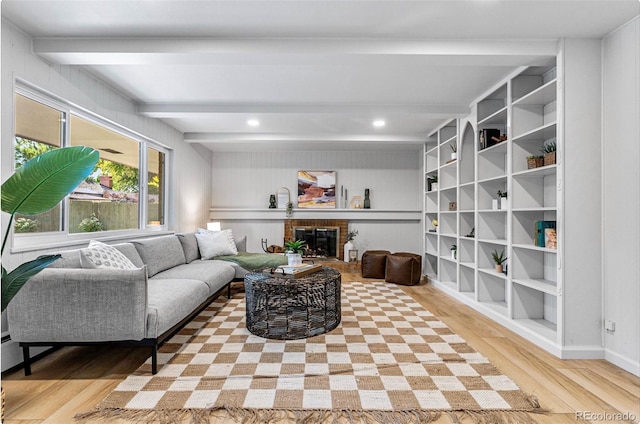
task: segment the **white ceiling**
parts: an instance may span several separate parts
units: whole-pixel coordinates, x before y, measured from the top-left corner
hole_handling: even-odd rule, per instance
[[[317,149],[415,149],[445,118],[468,115],[470,103],[520,66],[544,64],[557,53],[558,39],[565,37],[601,37],[640,14],[639,0],[477,0],[413,1],[391,0],[260,1],[114,0],[2,0],[2,15],[34,37],[34,52],[54,63],[82,66],[119,89],[139,104],[140,113],[163,120],[184,133],[187,141],[201,143],[214,150]],[[385,119],[385,128],[373,128],[373,119]],[[248,127],[247,119],[259,119],[260,127]]]

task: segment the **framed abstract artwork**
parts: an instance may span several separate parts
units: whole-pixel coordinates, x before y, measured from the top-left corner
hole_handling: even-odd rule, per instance
[[[336,208],[336,171],[310,171],[302,170],[298,172],[298,208]]]

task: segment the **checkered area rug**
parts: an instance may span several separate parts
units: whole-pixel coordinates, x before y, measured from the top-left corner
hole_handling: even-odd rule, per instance
[[[522,392],[512,380],[498,371],[488,360],[475,351],[460,337],[396,286],[380,282],[342,284],[342,323],[330,333],[301,340],[270,340],[252,335],[245,327],[245,303],[243,293],[238,293],[230,300],[219,298],[177,334],[161,347],[159,355],[159,372],[152,376],[150,360],[125,380],[93,411],[77,418],[118,417],[153,422],[171,422],[188,419],[192,422],[226,422],[215,419],[216,413],[241,422],[392,422],[430,422],[444,413],[455,423],[465,414],[477,422],[534,422],[529,412],[541,412],[536,400]]]

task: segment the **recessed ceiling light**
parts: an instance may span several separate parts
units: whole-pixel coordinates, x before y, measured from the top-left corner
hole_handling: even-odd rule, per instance
[[[260,125],[260,122],[256,119],[251,119],[247,121],[247,123],[249,126],[256,127]]]
[[[373,122],[373,126],[377,128],[385,127],[386,123],[384,120],[376,120],[374,121]]]

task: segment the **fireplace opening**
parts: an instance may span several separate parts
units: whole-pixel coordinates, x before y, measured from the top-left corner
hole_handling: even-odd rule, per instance
[[[306,246],[304,257],[311,258],[334,258],[338,257],[339,231],[339,227],[294,227],[294,236],[296,240],[305,240]]]

